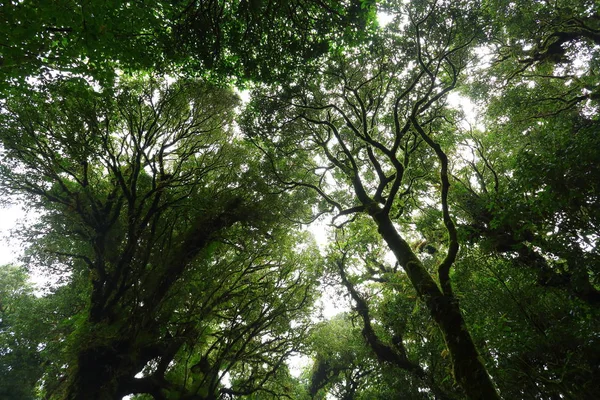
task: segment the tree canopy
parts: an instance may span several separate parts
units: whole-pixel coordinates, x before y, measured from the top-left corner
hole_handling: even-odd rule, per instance
[[[35,222],[15,232],[27,249],[19,264],[0,267],[0,398],[66,400],[123,398],[200,400],[233,399],[593,399],[600,383],[600,290],[599,111],[600,7],[594,2],[501,1],[342,1],[294,0],[111,2],[110,1],[9,2],[2,6],[0,36],[0,194],[37,215]],[[350,306],[324,319],[318,306],[325,292]],[[327,242],[319,247],[308,229],[316,219],[327,223]],[[54,277],[55,284],[42,293],[27,280],[31,275]],[[249,101],[241,101],[238,92],[248,89]]]

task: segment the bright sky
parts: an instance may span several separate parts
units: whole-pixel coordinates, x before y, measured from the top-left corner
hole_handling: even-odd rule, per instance
[[[15,228],[19,219],[21,219],[26,215],[19,206],[11,206],[6,208],[0,208],[0,265],[15,263],[21,251],[19,245],[15,241],[10,239],[11,230]]]

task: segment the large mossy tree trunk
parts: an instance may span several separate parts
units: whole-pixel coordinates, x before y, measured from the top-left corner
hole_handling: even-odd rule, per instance
[[[129,376],[132,373],[133,365],[127,366],[125,360],[131,356],[129,353],[130,348],[127,345],[128,339],[119,343],[118,342],[93,347],[83,350],[78,354],[77,361],[77,370],[71,381],[67,394],[67,400],[113,400],[118,398],[118,390],[121,378]]]
[[[460,386],[468,399],[477,400],[500,399],[498,394],[477,351],[459,307],[458,301],[455,296],[450,293],[443,293],[433,278],[415,254],[408,243],[400,236],[388,215],[375,209],[369,213],[377,225],[379,232],[408,276],[419,297],[423,299],[431,315],[441,330],[451,358],[455,380]]]
[[[187,331],[180,333],[180,337],[173,337],[160,331],[162,313],[166,313],[161,308],[171,289],[198,256],[211,242],[215,235],[239,221],[250,218],[252,211],[242,205],[241,199],[235,198],[225,203],[223,211],[215,215],[201,216],[189,230],[171,259],[159,270],[153,272],[156,278],[147,281],[145,295],[137,299],[138,305],[126,300],[127,291],[112,291],[104,293],[100,290],[93,291],[85,328],[78,333],[77,338],[80,343],[75,365],[71,369],[71,373],[67,385],[65,398],[69,400],[106,400],[119,399],[125,395],[151,391],[145,388],[140,389],[131,384],[132,380],[152,359],[160,358],[162,363],[168,363],[183,343],[182,339]],[[165,381],[151,387],[153,398],[161,393],[161,384]],[[100,285],[95,283],[94,287],[106,287],[106,282]]]

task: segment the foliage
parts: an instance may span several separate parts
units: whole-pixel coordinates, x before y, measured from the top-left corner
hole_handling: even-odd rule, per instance
[[[328,51],[329,47],[352,43],[369,31],[374,19],[372,1],[356,0],[343,1],[289,0],[267,1],[258,0],[180,1],[157,1],[143,5],[138,2],[106,1],[28,1],[8,1],[3,7],[0,34],[0,66],[4,84],[22,84],[27,76],[51,75],[59,71],[92,76],[100,81],[109,83],[115,79],[115,69],[129,71],[152,70],[164,73],[173,73],[182,69],[189,73],[220,80],[269,79],[280,78],[308,60]]]
[[[112,399],[130,395],[137,399],[480,399],[484,398],[587,399],[598,393],[600,272],[599,233],[598,105],[599,13],[597,2],[473,0],[465,1],[196,0],[146,3],[107,1],[22,1],[3,4],[0,31],[0,195],[15,199],[40,216],[37,223],[18,233],[27,246],[24,267],[7,266],[0,268],[0,398]],[[330,320],[317,320],[314,304],[326,284],[352,306]],[[331,222],[327,247],[320,251],[301,225],[321,217]],[[60,277],[58,285],[43,294],[33,291],[26,272]],[[289,364],[300,355],[312,361],[297,378]],[[232,85],[252,89],[250,102],[242,104]],[[472,102],[478,115],[451,102],[453,92],[464,105]],[[385,27],[377,27],[376,13],[385,12],[391,20]]]
[[[402,25],[399,20],[371,43],[353,52],[341,52],[324,59],[322,68],[310,72],[301,80],[288,84],[284,90],[264,88],[256,92],[257,99],[248,111],[245,127],[248,134],[271,161],[274,171],[282,171],[286,162],[301,172],[293,179],[279,181],[285,187],[306,186],[318,192],[338,218],[347,218],[342,224],[356,225],[358,212],[367,214],[378,230],[379,241],[385,242],[410,281],[416,293],[425,303],[448,345],[455,377],[469,398],[495,398],[497,394],[478,356],[453,295],[449,273],[458,253],[457,231],[448,207],[449,165],[447,152],[453,148],[452,133],[456,124],[452,112],[445,111],[446,96],[456,85],[468,63],[471,46],[476,40],[470,9],[460,19],[452,5],[437,6],[417,2],[397,9],[398,14],[407,16],[408,22]],[[406,241],[424,236],[428,232],[415,232],[409,224],[417,211],[427,207],[427,200],[435,203],[441,214],[445,255],[439,258],[436,272],[428,271],[424,262]],[[343,252],[336,260],[342,280],[355,302],[364,324],[364,336],[380,360],[410,371],[419,379],[430,380],[422,366],[408,359],[403,349],[395,351],[381,341],[371,324],[368,304],[353,287],[345,272],[347,254]]]
[[[42,373],[41,362],[38,350],[41,340],[39,325],[37,331],[31,320],[32,312],[36,307],[36,299],[33,295],[31,288],[26,282],[26,274],[19,268],[8,265],[0,268],[0,361],[0,398],[29,399],[35,399],[35,385]]]
[[[475,340],[487,343],[488,353],[484,355],[490,360],[491,372],[505,397],[510,398],[593,398],[596,388],[597,370],[588,367],[597,362],[599,356],[596,334],[598,327],[597,310],[587,307],[585,303],[572,298],[565,291],[538,285],[535,271],[521,267],[508,260],[471,251],[457,267],[458,290],[465,294],[461,303],[470,322]]]
[[[291,203],[278,203],[278,195],[255,190],[260,183],[252,158],[245,159],[253,150],[229,137],[236,98],[231,92],[194,81],[168,83],[148,77],[124,81],[116,92],[98,93],[81,81],[67,80],[33,96],[9,98],[3,120],[5,157],[3,161],[4,190],[46,210],[38,225],[31,233],[30,264],[45,267],[59,265],[72,276],[83,275],[89,284],[79,288],[88,298],[87,307],[77,313],[75,326],[66,341],[68,371],[44,378],[46,393],[53,396],[80,396],[83,390],[96,392],[98,397],[142,393],[216,394],[221,390],[249,394],[259,389],[282,364],[285,357],[297,349],[305,328],[290,332],[291,321],[303,326],[302,317],[312,302],[313,273],[309,263],[319,259],[298,247],[278,221],[280,208]],[[149,378],[135,381],[134,375],[149,364]],[[194,365],[204,359],[213,367],[211,374]],[[231,374],[232,388],[222,388],[220,383],[226,373]],[[295,199],[296,216],[302,215],[302,199]],[[181,368],[169,368],[171,361],[181,361]],[[205,378],[190,378],[189,371],[200,374]]]

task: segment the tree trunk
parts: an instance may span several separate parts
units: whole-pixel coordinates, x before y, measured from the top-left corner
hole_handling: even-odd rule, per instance
[[[153,357],[148,351],[152,344],[159,343],[162,339],[155,321],[159,308],[173,285],[182,275],[188,266],[211,241],[215,234],[243,219],[248,219],[250,214],[244,207],[240,198],[234,198],[224,204],[223,211],[214,215],[200,216],[193,227],[188,232],[179,249],[161,271],[152,271],[158,277],[152,285],[147,287],[147,296],[138,301],[144,305],[137,307],[135,318],[122,310],[132,310],[136,304],[130,302],[123,304],[123,294],[114,292],[104,293],[102,283],[95,282],[87,322],[90,328],[79,338],[83,342],[75,364],[72,368],[71,378],[67,385],[66,396],[67,400],[111,400],[116,398],[124,381],[131,380]],[[148,338],[142,343],[136,341],[141,332]],[[102,337],[99,332],[114,332],[110,338]],[[166,355],[169,351],[163,351],[161,355]],[[109,301],[111,295],[115,296]]]
[[[128,348],[119,349],[126,354],[120,354],[118,350],[109,345],[85,349],[78,354],[77,361],[77,370],[73,377],[68,387],[66,400],[114,400],[117,396],[119,382],[123,377],[127,377],[133,373],[132,368],[128,368],[121,363],[120,356],[127,358],[129,357]],[[114,344],[118,347],[123,347],[117,343]]]
[[[398,233],[388,215],[378,210],[374,210],[369,213],[378,226],[378,230],[392,252],[405,271],[420,298],[424,300],[433,318],[441,330],[451,357],[455,380],[463,390],[467,398],[473,400],[487,400],[500,399],[482,361],[479,356],[462,315],[456,298],[450,294],[444,294],[408,244]]]

